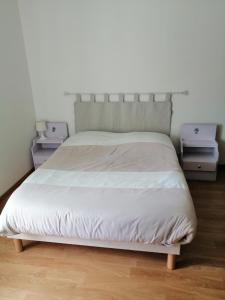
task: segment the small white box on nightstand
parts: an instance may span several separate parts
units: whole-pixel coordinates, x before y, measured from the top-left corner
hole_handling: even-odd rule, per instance
[[[217,124],[191,123],[188,124],[183,124],[181,130],[180,144],[181,148],[181,164],[185,175],[187,179],[196,180],[207,180],[211,181],[216,180],[217,169],[218,159],[219,159],[218,144],[216,141],[216,136]]]
[[[42,138],[36,137],[33,141],[31,149],[32,156],[35,169],[36,169],[45,162],[66,139],[68,136],[68,131],[67,124],[64,122],[46,122],[47,128],[44,139]]]

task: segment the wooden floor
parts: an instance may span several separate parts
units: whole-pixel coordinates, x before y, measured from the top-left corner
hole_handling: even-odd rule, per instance
[[[0,299],[27,300],[45,300],[98,299],[121,299],[180,300],[185,299],[208,300],[225,299],[225,170],[221,170],[217,183],[195,182],[190,183],[191,191],[194,201],[198,218],[198,232],[194,241],[189,245],[183,246],[182,254],[178,259],[177,268],[174,272],[166,270],[166,255],[93,248],[77,246],[40,243],[28,244],[26,250],[16,255],[12,241],[0,237]]]

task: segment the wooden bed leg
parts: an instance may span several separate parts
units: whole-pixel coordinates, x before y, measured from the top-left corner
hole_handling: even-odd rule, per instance
[[[18,239],[15,239],[13,240],[16,252],[18,253],[22,251],[23,251],[23,247],[22,240]]]
[[[176,259],[176,255],[170,254],[168,254],[167,257],[167,269],[169,270],[173,270],[175,269]]]

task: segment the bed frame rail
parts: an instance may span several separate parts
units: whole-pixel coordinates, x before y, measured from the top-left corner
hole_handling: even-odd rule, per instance
[[[180,255],[180,244],[177,244],[169,246],[157,245],[149,244],[145,244],[133,242],[126,242],[106,241],[92,240],[88,240],[73,238],[69,238],[50,236],[26,235],[28,234],[16,234],[18,235],[8,236],[8,238],[13,239],[16,251],[19,252],[23,251],[23,247],[22,240],[39,241],[43,242],[47,242],[67,244],[86,246],[98,247],[107,248],[127,250],[137,251],[161,253],[167,254],[167,269],[171,270],[175,269],[176,255]]]

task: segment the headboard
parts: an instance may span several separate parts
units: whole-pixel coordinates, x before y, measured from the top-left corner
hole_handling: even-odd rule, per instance
[[[162,102],[158,102],[153,99],[149,99],[148,102],[137,101],[129,102],[124,101],[112,102],[109,101],[99,102],[92,101],[84,102],[80,99],[75,102],[75,128],[76,132],[85,131],[102,131],[115,132],[150,131],[164,133],[170,135],[172,108],[172,102],[170,98]]]

